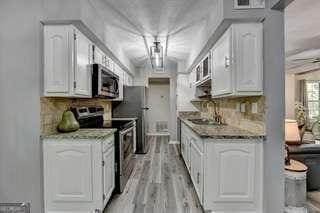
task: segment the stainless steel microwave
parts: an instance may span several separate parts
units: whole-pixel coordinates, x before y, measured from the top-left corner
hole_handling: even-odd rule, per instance
[[[92,93],[93,97],[105,98],[114,99],[119,97],[119,76],[117,75],[107,68],[99,64],[92,64]]]

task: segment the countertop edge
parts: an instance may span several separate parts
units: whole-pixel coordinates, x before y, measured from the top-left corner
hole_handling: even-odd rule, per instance
[[[75,132],[63,133],[58,133],[60,132],[49,134],[44,134],[40,135],[40,139],[42,140],[53,139],[61,140],[66,139],[103,139],[108,137],[113,134],[118,130],[114,128],[98,129],[92,128],[94,129],[80,129],[76,131]],[[102,135],[76,135],[78,132],[79,134],[79,130],[81,131],[82,130],[88,131],[89,130],[101,130],[101,132],[105,132],[100,134]],[[74,134],[75,134],[75,135],[71,135]]]

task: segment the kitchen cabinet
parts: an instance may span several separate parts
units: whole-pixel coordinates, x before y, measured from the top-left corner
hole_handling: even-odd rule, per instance
[[[44,176],[44,189],[45,213],[52,212],[102,212],[109,199],[114,188],[115,181],[114,148],[114,136],[112,135],[105,139],[43,139],[43,154]]]
[[[213,98],[232,96],[255,96],[264,94],[263,93],[263,27],[262,23],[238,23],[230,25],[231,26],[216,43],[211,51],[212,59],[212,91],[211,93]]]
[[[186,132],[185,130],[186,129],[182,127],[181,132],[181,154],[182,156],[186,166],[189,171],[190,171],[190,142],[189,137]]]
[[[99,47],[95,45],[93,48],[93,59],[94,63],[100,64],[107,68],[111,71],[114,72],[115,68],[115,64],[110,57],[107,56]]]
[[[203,154],[198,148],[195,144],[196,143],[197,143],[196,139],[192,137],[190,143],[190,164],[191,170],[190,168],[191,178],[197,194],[199,198],[201,205],[203,202]]]
[[[237,9],[252,9],[261,8],[265,8],[265,0],[234,0],[234,8]]]
[[[211,77],[211,53],[209,52],[204,58],[202,61],[202,80],[203,80],[207,79]]]
[[[106,205],[109,199],[110,198],[115,187],[115,151],[114,146],[113,146],[103,153],[103,171],[104,195],[103,193],[104,206]]]
[[[199,200],[205,211],[222,212],[262,212],[262,202],[263,184],[262,179],[263,169],[263,146],[262,139],[227,139],[201,138],[190,128],[183,122],[181,124],[181,155],[188,169],[191,179]]]
[[[44,28],[44,96],[59,97],[91,97],[91,75],[90,64],[92,61],[92,43],[81,32],[71,25],[45,25]]]

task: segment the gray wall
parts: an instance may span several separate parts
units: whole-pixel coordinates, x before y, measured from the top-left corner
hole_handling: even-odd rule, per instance
[[[266,126],[267,140],[264,145],[264,197],[266,212],[283,212],[284,204],[284,142],[284,137],[285,99],[284,95],[285,91],[284,66],[284,16],[283,12],[273,10],[269,10],[264,23],[264,88],[266,99]]]
[[[80,20],[103,41],[105,41],[105,35],[103,25],[96,13],[94,8],[89,0],[0,0],[0,92],[1,96],[0,109],[0,180],[0,202],[31,202],[31,213],[39,213],[43,212],[43,194],[40,135],[40,102],[42,71],[42,28],[41,21],[52,20]],[[131,67],[127,60],[120,55],[117,55],[129,68]]]
[[[1,99],[0,104],[0,189],[0,202],[20,202],[24,201],[31,202],[32,213],[41,213],[43,204],[41,181],[42,174],[41,169],[40,141],[39,137],[40,133],[40,62],[40,51],[41,27],[40,23],[42,7],[42,0],[0,0],[0,95]]]

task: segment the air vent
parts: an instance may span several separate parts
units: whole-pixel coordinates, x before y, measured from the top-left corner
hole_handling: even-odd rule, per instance
[[[166,121],[157,121],[156,124],[156,128],[157,132],[168,132],[168,122]]]
[[[0,213],[30,213],[30,203],[0,203]]]

